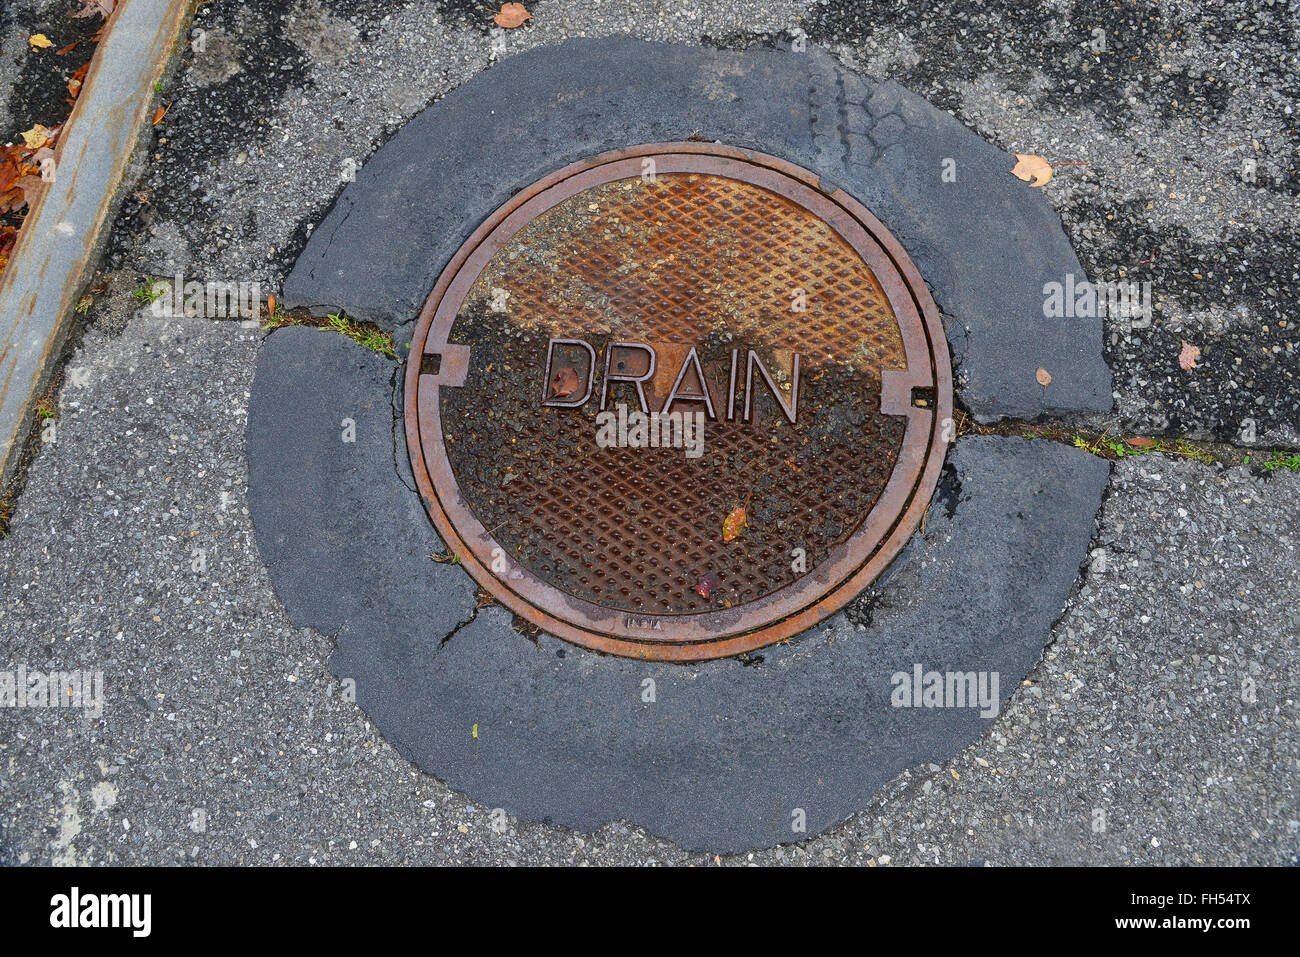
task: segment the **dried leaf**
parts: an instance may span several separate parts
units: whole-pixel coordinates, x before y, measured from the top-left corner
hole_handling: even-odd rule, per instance
[[[1181,343],[1182,347],[1179,357],[1179,364],[1182,369],[1187,370],[1198,368],[1196,360],[1201,355],[1201,350],[1196,346],[1183,341]]]
[[[500,10],[494,17],[494,24],[504,28],[516,28],[532,17],[522,3],[512,2],[503,5]]]
[[[88,62],[76,71],[68,83],[68,91],[71,97],[75,100],[81,89],[91,63]]]
[[[730,542],[739,536],[748,523],[746,507],[742,505],[732,510],[724,520],[722,537],[724,542]]]
[[[34,49],[43,49],[52,47],[53,43],[43,34],[38,33],[29,37],[29,44]]]
[[[155,126],[160,124],[169,110],[171,105],[170,103],[165,106],[159,106],[154,112],[151,124]]]
[[[29,150],[35,150],[45,145],[50,138],[52,131],[40,124],[36,124],[31,130],[20,133],[26,145]]]
[[[717,577],[711,573],[707,573],[701,576],[695,589],[697,593],[706,598],[710,597],[711,593],[721,587],[721,582]]]
[[[31,208],[45,185],[40,176],[26,175],[17,180],[15,187],[22,191],[25,203]]]
[[[1148,437],[1132,437],[1125,440],[1129,446],[1140,448],[1147,448],[1155,445],[1155,440]]]
[[[1029,182],[1031,186],[1040,187],[1046,184],[1052,177],[1051,166],[1045,158],[1031,154],[1022,154],[1016,153],[1017,162],[1011,173],[1017,177]]]
[[[571,367],[564,367],[557,370],[551,381],[551,398],[561,398],[572,394],[577,390],[579,383],[579,378],[576,370]]]
[[[72,43],[56,51],[55,50],[55,55],[62,56],[67,54],[77,47],[80,41],[74,41]]]
[[[271,316],[275,315],[277,301],[275,295],[268,295],[267,302],[267,306],[268,312]]]
[[[9,157],[4,157],[0,162],[0,195],[6,193],[14,184],[21,174],[21,170],[16,160]]]
[[[0,194],[0,215],[21,209],[25,202],[23,191],[15,186]]]
[[[1039,384],[1045,387],[1049,385],[1052,381],[1052,377],[1045,368],[1037,368],[1035,379]]]
[[[106,18],[112,13],[117,0],[80,0],[83,8],[71,16],[75,18],[85,18],[100,15]]]
[[[0,271],[1,273],[8,262],[17,237],[17,228],[6,226],[0,228]]]

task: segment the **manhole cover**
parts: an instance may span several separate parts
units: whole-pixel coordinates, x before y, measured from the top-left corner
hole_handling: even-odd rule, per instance
[[[418,320],[406,378],[406,429],[414,473],[431,517],[444,540],[477,582],[518,615],[549,632],[592,649],[641,658],[691,661],[742,653],[802,632],[844,605],[884,570],[919,524],[939,477],[952,402],[949,355],[935,305],[902,247],[865,208],[843,193],[824,194],[815,175],[776,158],[708,144],[674,143],[617,151],[558,171],[519,193],[471,235],[441,275]]]

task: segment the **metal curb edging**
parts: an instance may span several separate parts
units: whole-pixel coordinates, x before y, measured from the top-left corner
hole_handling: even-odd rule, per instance
[[[149,132],[156,99],[153,86],[166,74],[177,53],[180,38],[198,0],[121,0],[93,57],[86,84],[73,107],[56,150],[56,174],[27,216],[10,260],[0,280],[0,486],[11,480],[30,428],[36,398],[47,382],[69,329],[73,309],[99,258],[126,185],[134,156]]]

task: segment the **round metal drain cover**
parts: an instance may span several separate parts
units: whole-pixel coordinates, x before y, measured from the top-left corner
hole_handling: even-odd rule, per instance
[[[549,632],[592,649],[645,659],[696,660],[742,653],[802,632],[844,605],[884,570],[918,525],[939,478],[952,403],[950,360],[936,306],[902,247],[864,207],[842,192],[825,194],[814,175],[780,159],[712,144],[672,143],[618,151],[565,168],[515,195],[469,238],[443,272],[418,319],[405,384],[407,439],[417,483],[439,533],[477,582],[518,615]]]

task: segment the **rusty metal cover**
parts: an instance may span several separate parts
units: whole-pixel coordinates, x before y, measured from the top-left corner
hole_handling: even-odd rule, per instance
[[[840,608],[885,570],[918,525],[939,478],[952,408],[950,360],[937,310],[916,269],[898,243],[866,209],[842,192],[822,193],[815,175],[777,158],[710,144],[673,143],[625,149],[565,168],[517,194],[472,235],[444,270],[418,319],[405,381],[406,437],[421,494],[440,535],[479,584],[518,615],[548,632],[595,650],[641,658],[684,661],[738,654],[793,636]]]

